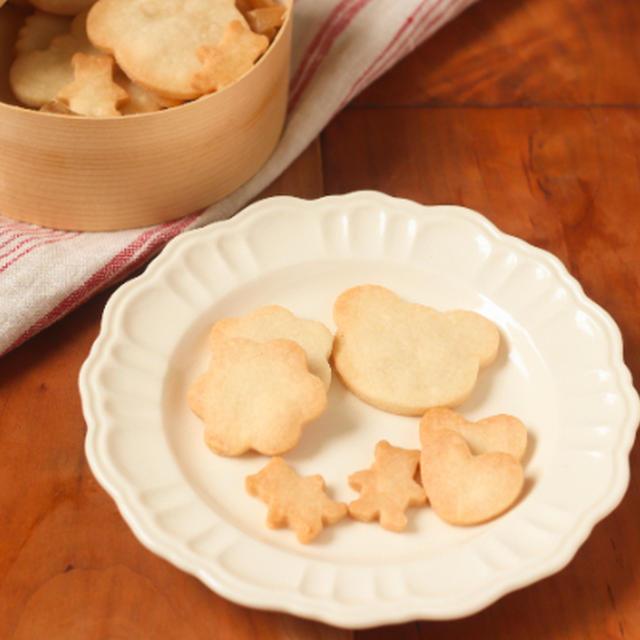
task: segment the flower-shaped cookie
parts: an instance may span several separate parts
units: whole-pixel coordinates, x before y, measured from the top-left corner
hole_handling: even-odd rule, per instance
[[[45,49],[29,49],[35,41],[30,44],[23,42],[24,52],[17,56],[11,67],[9,76],[12,89],[19,100],[27,106],[39,107],[56,99],[58,91],[74,80],[74,71],[72,65],[73,56],[79,52],[89,55],[101,54],[86,38],[84,22],[85,14],[80,14],[70,23],[69,32],[53,37]]]
[[[337,326],[333,352],[333,359],[336,369],[346,386],[364,401],[383,410],[404,415],[421,415],[427,408],[437,406],[454,406],[463,402],[473,390],[480,368],[490,364],[496,357],[499,345],[499,332],[492,322],[475,312],[463,310],[441,312],[423,305],[405,302],[388,289],[374,285],[363,285],[344,291],[334,303],[334,319]]]
[[[14,48],[16,54],[20,54],[35,50],[42,50],[48,48],[53,38],[68,33],[70,29],[71,22],[71,18],[49,14],[37,10],[25,17],[23,24],[18,32]]]
[[[328,328],[318,321],[298,317],[288,310],[278,305],[269,305],[257,309],[247,316],[239,318],[226,318],[219,321],[212,327],[210,334],[210,341],[212,345],[222,339],[237,337],[247,338],[259,342],[264,342],[277,339],[289,339],[300,345],[306,353],[309,371],[320,378],[328,390],[331,379],[331,369],[328,361],[331,353],[333,337]]]
[[[290,340],[277,340],[261,343],[242,338],[216,341],[212,346],[209,369],[194,381],[188,392],[188,402],[193,412],[205,421],[205,441],[211,450],[222,455],[239,455],[251,449],[269,455],[278,455],[292,448],[300,439],[303,425],[318,417],[326,407],[326,392],[323,382],[308,371],[304,349]]]

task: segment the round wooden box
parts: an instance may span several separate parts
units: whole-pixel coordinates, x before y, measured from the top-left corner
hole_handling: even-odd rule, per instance
[[[95,231],[146,226],[181,217],[213,203],[236,189],[257,172],[272,152],[279,138],[285,120],[289,73],[292,21],[290,8],[285,22],[267,51],[250,72],[225,89],[179,106],[153,113],[109,118],[86,118],[39,112],[18,106],[8,84],[8,70],[12,60],[15,35],[25,14],[6,4],[0,11],[0,215],[59,229]]]

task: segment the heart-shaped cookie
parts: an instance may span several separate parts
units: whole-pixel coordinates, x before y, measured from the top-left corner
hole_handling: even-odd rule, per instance
[[[435,407],[427,410],[422,417],[419,428],[420,432],[420,441],[423,442],[428,433],[435,430],[448,429],[456,432],[463,436],[474,455],[490,452],[501,452],[510,454],[517,460],[521,460],[525,453],[527,445],[527,430],[524,424],[516,417],[506,414],[499,414],[484,418],[476,422],[469,421],[453,410],[443,407]]]
[[[464,438],[454,431],[447,429],[438,429],[425,432],[422,443],[421,474],[423,485],[430,503],[437,515],[448,523],[458,525],[470,525],[482,523],[501,514],[513,504],[522,490],[524,479],[522,465],[512,456],[502,452],[492,452],[474,456]]]

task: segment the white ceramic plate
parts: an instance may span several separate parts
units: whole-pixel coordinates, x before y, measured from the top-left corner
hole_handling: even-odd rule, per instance
[[[230,220],[188,233],[171,242],[144,274],[121,287],[107,303],[100,333],[80,374],[80,388],[87,425],[86,452],[92,469],[142,543],[227,598],[249,606],[281,610],[347,627],[361,627],[421,618],[440,619],[463,616],[483,608],[506,593],[565,567],[595,524],[620,502],[628,483],[628,457],[639,419],[638,398],[623,360],[620,332],[608,314],[591,301],[555,257],[501,232],[479,214],[454,206],[426,207],[371,191],[307,201],[282,196],[258,202]],[[327,529],[310,545],[300,545],[290,529],[269,530],[264,524],[266,506],[244,492],[244,477],[265,465],[266,458],[251,454],[232,459],[215,456],[202,443],[203,424],[190,413],[185,401],[188,385],[207,365],[207,328],[220,317],[244,315],[263,304],[282,304],[298,315],[323,321],[333,330],[332,303],[342,290],[361,283],[379,283],[409,300],[441,309],[468,308],[484,314],[498,324],[504,341],[496,362],[481,373],[478,386],[459,411],[472,421],[501,411],[518,415],[528,426],[531,442],[525,459],[527,484],[521,500],[506,515],[481,526],[458,528],[442,523],[428,507],[410,510],[408,530],[399,534],[347,519]],[[332,498],[349,502],[358,496],[346,483],[348,474],[371,465],[375,443],[384,437],[397,446],[418,447],[417,419],[392,416],[367,406],[348,393],[334,376],[326,414],[306,427],[300,443],[284,457],[301,475],[323,474]]]

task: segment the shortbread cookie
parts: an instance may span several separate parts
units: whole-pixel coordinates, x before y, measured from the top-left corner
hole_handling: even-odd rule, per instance
[[[361,494],[359,498],[348,505],[349,514],[355,519],[368,522],[378,518],[382,527],[392,531],[399,532],[405,529],[407,522],[405,512],[408,507],[424,504],[426,500],[425,491],[414,479],[419,462],[421,452],[393,446],[383,439],[375,446],[375,461],[369,469],[356,472],[349,476],[349,485]]]
[[[292,340],[300,345],[306,353],[309,371],[320,378],[328,390],[331,379],[331,369],[328,361],[331,353],[333,337],[328,328],[320,322],[297,317],[287,309],[277,305],[269,305],[257,309],[247,316],[240,318],[229,318],[218,321],[212,328],[210,334],[210,344],[233,337],[241,337],[260,342],[264,342],[280,338]]]
[[[68,16],[73,16],[78,14],[83,11],[87,10],[94,2],[94,0],[30,0],[31,4],[43,11],[53,14]]]
[[[209,370],[195,380],[188,391],[188,402],[193,412],[205,421],[205,442],[212,451],[227,456],[239,455],[251,449],[267,455],[279,455],[291,449],[300,439],[304,425],[318,417],[325,409],[327,400],[325,387],[321,380],[308,372],[305,353],[301,346],[290,340],[274,340],[261,344],[244,338],[233,338],[212,344]]]
[[[114,75],[114,80],[127,92],[129,99],[126,103],[118,108],[122,115],[130,115],[155,112],[167,108],[177,106],[183,102],[181,101],[163,97],[139,85],[126,76],[118,67]]]
[[[141,85],[163,96],[184,100],[198,97],[201,93],[193,88],[191,82],[193,76],[201,70],[202,65],[196,55],[196,50],[203,46],[214,46],[219,43],[229,23],[235,20],[247,27],[245,19],[236,8],[233,0],[114,0],[98,0],[90,10],[87,22],[87,29],[90,40],[99,48],[115,57],[118,64],[128,76]]]
[[[527,447],[527,430],[524,424],[516,417],[506,414],[493,415],[475,422],[468,421],[460,415],[450,409],[442,407],[428,409],[422,417],[419,428],[421,443],[426,437],[428,432],[439,429],[447,429],[455,431],[464,437],[474,455],[495,451],[511,454],[516,460],[522,460]]]
[[[275,5],[268,7],[258,8],[252,9],[243,14],[253,32],[264,35],[271,41],[275,36],[280,26],[282,26],[286,12],[286,8],[281,5]]]
[[[54,15],[40,11],[36,11],[26,17],[23,24],[18,33],[15,45],[15,50],[18,55],[30,51],[47,49],[55,37],[68,33],[70,29],[71,19],[67,17],[59,16]]]
[[[70,109],[68,105],[64,103],[57,99],[55,99],[42,105],[39,109],[39,111],[47,113],[52,113],[64,115],[77,115]]]
[[[438,516],[448,523],[458,525],[470,525],[482,523],[503,513],[516,501],[522,490],[524,479],[522,466],[513,456],[498,451],[474,456],[465,440],[459,433],[446,429],[424,431],[420,464],[421,479],[429,502]]]
[[[473,390],[480,368],[489,365],[498,354],[499,332],[493,323],[478,313],[462,310],[441,312],[426,306],[403,301],[392,292],[380,286],[364,285],[347,290],[340,295],[334,304],[334,318],[337,328],[334,342],[333,359],[336,369],[346,386],[356,395],[369,404],[389,412],[407,415],[422,415],[427,408],[435,406],[454,406],[463,402]]]
[[[88,9],[78,13],[72,19],[70,27],[70,33],[88,47],[94,48],[88,37],[86,29],[86,23],[88,15]]]
[[[127,92],[114,82],[113,75],[115,64],[113,58],[108,55],[95,55],[91,56],[81,53],[76,53],[72,59],[72,65],[74,72],[74,80],[59,91],[57,95],[57,100],[67,105],[74,114],[95,117],[112,117],[121,115],[117,108],[130,99]]]
[[[269,40],[266,36],[255,33],[250,28],[235,20],[228,25],[222,38],[218,44],[213,46],[203,45],[196,50],[196,55],[202,64],[202,68],[192,78],[192,86],[201,94],[209,93],[220,90],[229,85],[242,76],[252,68],[254,63],[268,47]]]
[[[267,8],[271,8],[281,6],[279,2],[274,2],[274,0],[236,0],[235,4],[238,9],[245,15],[249,11],[257,9]]]
[[[74,55],[79,52],[89,55],[96,55],[101,53],[93,47],[82,33],[84,21],[75,18],[70,27],[71,31],[63,35],[54,37],[47,48],[42,50],[31,50],[17,56],[11,67],[9,77],[12,89],[17,98],[26,106],[39,107],[56,99],[58,91],[74,80],[74,74],[71,61]]]
[[[261,499],[268,507],[266,523],[271,529],[286,526],[295,531],[298,541],[304,544],[309,543],[322,531],[323,527],[334,524],[343,518],[347,512],[346,504],[331,500],[327,495],[324,479],[319,475],[301,477],[292,470],[281,457],[271,458],[267,465],[259,472],[246,478],[245,486],[248,493]]]

